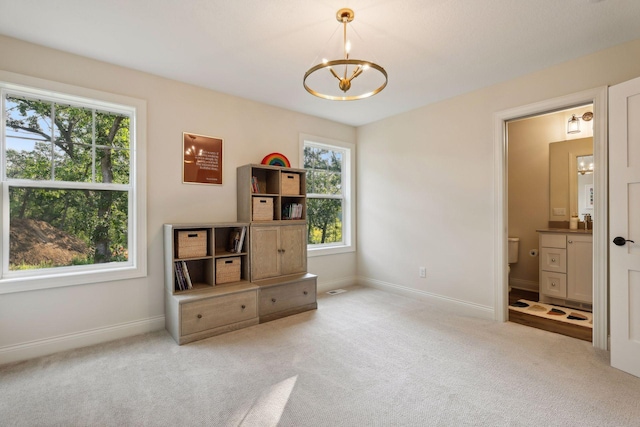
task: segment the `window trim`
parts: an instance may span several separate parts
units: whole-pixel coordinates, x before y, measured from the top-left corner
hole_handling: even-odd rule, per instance
[[[321,245],[307,244],[307,253],[308,257],[320,256],[352,252],[356,252],[356,183],[355,176],[356,154],[356,145],[352,143],[336,140],[308,134],[300,134],[299,141],[299,160],[300,168],[304,169],[304,149],[306,145],[322,148],[331,149],[339,149],[345,151],[345,160],[344,165],[347,165],[347,170],[343,172],[343,195],[344,199],[343,212],[343,243],[330,243]],[[328,198],[333,198],[330,194]],[[348,221],[344,221],[345,217]]]
[[[102,107],[114,111],[124,112],[131,115],[130,132],[131,137],[130,156],[132,168],[129,180],[133,197],[129,198],[130,225],[129,242],[130,262],[122,263],[95,264],[90,266],[73,266],[42,270],[31,270],[29,274],[22,272],[6,272],[3,267],[8,266],[9,246],[9,239],[4,237],[9,236],[9,186],[20,186],[19,179],[8,183],[3,176],[1,180],[0,215],[3,219],[0,231],[0,258],[3,268],[0,272],[0,294],[55,288],[144,277],[147,275],[146,189],[146,101],[139,99],[26,76],[0,70],[0,92],[22,93],[31,97],[42,97],[52,101],[88,105],[98,108]],[[0,143],[4,144],[5,124],[4,119],[0,125]],[[108,187],[123,189],[119,184],[108,184]],[[4,174],[4,162],[1,168]],[[4,153],[4,145],[0,152]]]

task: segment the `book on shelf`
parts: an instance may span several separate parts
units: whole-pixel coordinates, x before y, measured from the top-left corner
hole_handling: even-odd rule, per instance
[[[188,269],[186,261],[182,261],[182,269],[185,280],[187,285],[187,289],[192,289],[193,287],[192,283]]]
[[[190,276],[189,275],[187,265],[185,261],[174,261],[174,268],[176,280],[176,290],[181,291],[188,290],[193,288]]]
[[[283,207],[282,218],[284,219],[293,220],[298,219],[302,219],[303,213],[303,205],[298,203],[291,203],[287,204]]]
[[[247,226],[237,227],[233,228],[230,232],[230,236],[229,240],[228,251],[234,253],[238,253],[242,252],[242,249],[247,231]]]
[[[252,193],[258,193],[259,191],[258,182],[256,177],[252,175],[251,180],[251,189]]]
[[[181,291],[186,289],[185,286],[184,276],[182,275],[181,268],[181,263],[180,261],[176,261],[175,263],[174,261],[174,267],[176,282],[176,291]]]
[[[242,251],[245,238],[247,231],[247,227],[245,226],[243,226],[241,231],[240,238],[238,243],[236,252],[239,253],[243,252]]]
[[[239,239],[240,235],[239,228],[233,228],[230,230],[229,237],[229,242],[227,247],[227,251],[230,252],[235,252]]]

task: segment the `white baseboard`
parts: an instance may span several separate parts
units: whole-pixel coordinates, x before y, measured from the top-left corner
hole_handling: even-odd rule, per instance
[[[536,281],[524,280],[526,279],[509,278],[509,285],[513,288],[525,290],[529,291],[538,292],[539,290],[539,283]]]
[[[359,277],[357,283],[364,286],[367,286],[383,290],[412,298],[416,298],[438,304],[439,306],[444,307],[458,314],[492,320],[494,319],[494,308],[472,303],[431,293],[425,291],[413,289],[408,287],[369,278]]]
[[[88,346],[162,329],[165,327],[165,317],[163,315],[146,319],[130,322],[69,334],[7,346],[0,347],[0,365],[8,363],[20,361],[64,351]]]

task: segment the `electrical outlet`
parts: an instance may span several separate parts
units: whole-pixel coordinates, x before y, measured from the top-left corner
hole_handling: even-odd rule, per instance
[[[419,277],[422,278],[426,278],[426,267],[420,267],[419,270]]]
[[[565,216],[566,214],[566,209],[564,208],[553,208],[553,216]]]

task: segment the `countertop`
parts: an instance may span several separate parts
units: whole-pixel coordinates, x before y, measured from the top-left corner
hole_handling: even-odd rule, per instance
[[[569,233],[582,234],[592,234],[593,230],[592,229],[586,230],[582,229],[578,229],[572,230],[574,229],[556,228],[548,228],[544,229],[539,229],[535,230],[538,232],[545,233],[561,233],[565,234]]]

